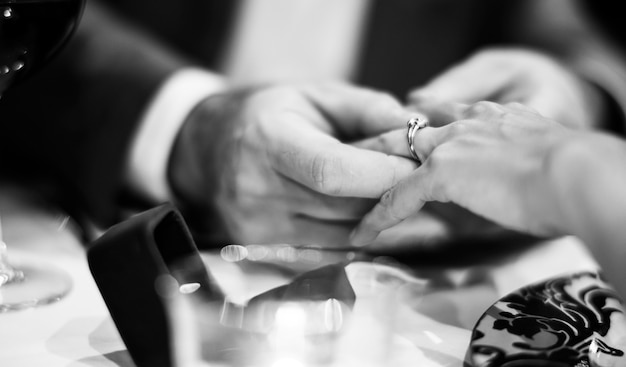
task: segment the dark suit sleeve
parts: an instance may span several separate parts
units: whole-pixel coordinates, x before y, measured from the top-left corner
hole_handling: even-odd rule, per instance
[[[179,67],[186,66],[184,61],[136,29],[126,24],[97,2],[90,0],[86,6],[80,26],[71,41],[52,62],[30,78],[5,94],[0,102],[0,131],[3,174],[38,184],[64,203],[69,211],[82,219],[88,217],[105,226],[120,220],[119,209],[124,192],[123,173],[126,155],[137,123],[152,95],[166,77]]]

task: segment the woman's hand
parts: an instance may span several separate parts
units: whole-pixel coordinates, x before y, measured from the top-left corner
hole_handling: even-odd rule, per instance
[[[441,110],[453,115],[458,120],[442,127],[427,127],[420,130],[414,136],[415,149],[423,164],[408,177],[402,180],[383,195],[380,201],[363,219],[353,233],[352,244],[363,245],[371,243],[380,232],[397,224],[420,209],[428,201],[453,202],[504,226],[540,235],[558,234],[561,229],[558,222],[559,212],[548,178],[553,151],[576,132],[540,115],[534,111],[519,104],[502,105],[490,102],[480,102],[472,105],[448,104]],[[384,134],[375,139],[364,140],[359,147],[377,150],[390,154],[409,156],[405,129]]]

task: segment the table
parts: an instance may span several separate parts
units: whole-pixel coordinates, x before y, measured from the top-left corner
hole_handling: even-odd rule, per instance
[[[5,240],[9,248],[9,258],[15,261],[33,259],[66,270],[72,276],[73,288],[67,297],[56,303],[26,310],[0,314],[0,366],[22,367],[41,366],[70,366],[74,367],[101,366],[121,366],[128,367],[133,365],[117,332],[88,269],[84,248],[78,233],[60,213],[43,208],[40,203],[31,201],[21,190],[3,187],[0,191],[0,207]]]
[[[117,332],[88,269],[84,248],[77,233],[65,219],[53,211],[48,211],[11,190],[1,189],[0,202],[5,241],[9,244],[9,256],[17,258],[34,256],[47,263],[53,263],[69,272],[74,282],[74,288],[68,296],[57,303],[28,310],[0,314],[0,366],[23,367],[37,366],[106,367],[130,367],[134,366]],[[570,236],[540,244],[512,254],[479,269],[465,267],[445,269],[447,286],[420,299],[419,315],[409,315],[403,320],[405,340],[418,345],[426,343],[428,348],[437,348],[436,344],[444,342],[437,335],[446,335],[445,348],[441,348],[438,355],[428,357],[431,366],[461,366],[473,324],[485,309],[500,297],[524,285],[563,273],[597,269],[597,265],[581,242]],[[238,297],[247,297],[288,279],[276,280],[276,273],[263,287],[250,282],[250,274],[239,271],[235,264],[222,262],[216,254],[204,254],[205,259],[224,288],[239,292]],[[354,263],[348,266],[348,274],[367,274],[370,264]],[[431,326],[424,329],[424,322]]]

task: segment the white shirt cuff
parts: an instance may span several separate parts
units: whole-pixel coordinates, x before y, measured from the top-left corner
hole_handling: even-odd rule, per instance
[[[171,192],[167,179],[167,168],[170,154],[179,131],[186,117],[197,104],[210,95],[225,89],[225,82],[223,78],[217,75],[201,69],[190,68],[178,71],[171,75],[162,85],[154,96],[142,118],[131,149],[126,172],[127,181],[131,189],[153,202],[161,202],[172,198]]]

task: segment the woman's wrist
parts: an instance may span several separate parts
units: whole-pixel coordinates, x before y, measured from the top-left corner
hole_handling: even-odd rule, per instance
[[[622,163],[626,155],[626,144],[619,139],[608,134],[592,132],[573,132],[561,143],[556,145],[551,155],[546,175],[555,207],[554,222],[560,232],[575,235],[589,241],[606,241],[605,237],[616,228],[625,232],[623,224],[612,225],[619,215],[626,215],[626,199],[623,193],[623,186],[618,186],[618,182],[626,182],[626,166]]]

